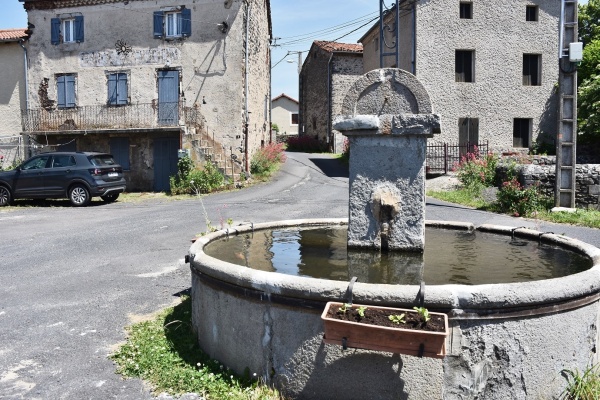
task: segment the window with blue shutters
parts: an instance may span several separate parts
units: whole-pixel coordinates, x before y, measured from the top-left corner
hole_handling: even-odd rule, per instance
[[[57,104],[58,108],[71,108],[76,107],[76,75],[72,74],[66,75],[60,75],[56,77],[57,83]]]
[[[153,29],[154,38],[160,38],[173,39],[191,36],[191,9],[183,8],[179,10],[158,11],[154,12],[153,17],[154,22]]]
[[[117,106],[118,105],[124,105],[128,104],[128,78],[127,73],[112,73],[108,75],[108,104]]]
[[[80,15],[75,17],[63,18],[51,18],[51,43],[54,45],[58,45],[62,43],[79,43],[84,41],[84,17]]]
[[[109,144],[111,153],[116,162],[122,166],[123,170],[130,170],[129,151],[129,137],[112,137]]]

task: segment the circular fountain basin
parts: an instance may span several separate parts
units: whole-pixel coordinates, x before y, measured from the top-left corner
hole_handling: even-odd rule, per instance
[[[477,284],[445,284],[421,286],[408,284],[355,283],[352,290],[353,301],[358,304],[412,308],[423,293],[425,306],[432,311],[447,312],[451,331],[446,344],[447,356],[442,360],[355,349],[344,350],[340,347],[322,343],[323,330],[320,315],[327,301],[348,301],[348,282],[289,275],[253,269],[210,256],[204,252],[205,246],[222,238],[266,229],[346,225],[346,219],[284,221],[237,227],[229,232],[221,231],[200,238],[190,249],[192,281],[193,324],[201,347],[211,356],[240,373],[249,370],[277,387],[289,398],[361,398],[446,398],[550,398],[558,396],[565,387],[563,369],[583,369],[594,359],[598,337],[597,327],[600,284],[600,249],[577,240],[529,229],[490,225],[478,226],[475,231],[537,241],[567,249],[583,256],[592,266],[584,271],[561,277],[524,282]],[[471,224],[428,221],[427,226],[466,231],[476,229]],[[266,246],[258,241],[252,246]]]

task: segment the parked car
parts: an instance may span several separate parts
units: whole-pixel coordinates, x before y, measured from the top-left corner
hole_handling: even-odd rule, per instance
[[[92,197],[99,196],[106,202],[114,202],[126,188],[126,184],[121,166],[116,163],[111,154],[92,152],[52,152],[37,155],[27,160],[13,170],[0,172],[0,207],[10,204],[13,199],[25,198],[29,199],[38,198],[68,198],[74,206],[85,206],[91,201]]]

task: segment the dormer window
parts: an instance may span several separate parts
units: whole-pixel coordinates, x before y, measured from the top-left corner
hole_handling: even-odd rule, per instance
[[[174,39],[191,36],[191,10],[186,8],[178,7],[177,8],[161,11],[154,12],[154,38],[159,38]]]
[[[63,18],[51,18],[51,43],[54,45],[58,45],[62,43],[79,43],[84,41],[84,20],[83,16],[70,16]]]

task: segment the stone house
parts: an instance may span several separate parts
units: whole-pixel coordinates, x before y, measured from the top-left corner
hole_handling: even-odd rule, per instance
[[[25,61],[26,55],[24,44],[28,37],[26,29],[10,29],[0,30],[0,113],[2,120],[0,127],[0,168],[9,167],[15,162],[24,159],[24,149],[21,134],[21,109],[26,109],[26,99],[25,95],[26,79]]]
[[[519,0],[514,2],[455,0],[405,1],[400,1],[400,45],[398,66],[394,57],[384,57],[384,67],[398,67],[414,74],[423,84],[430,95],[434,111],[441,116],[442,134],[435,141],[461,144],[488,141],[491,150],[527,152],[539,140],[553,143],[557,129],[558,105],[557,85],[559,77],[558,51],[559,45],[559,23],[561,8],[561,0]],[[378,22],[358,40],[363,46],[363,60],[366,71],[380,67],[380,30]],[[387,25],[394,26],[395,12],[395,8],[384,18]],[[395,39],[395,32],[386,31],[385,42],[392,43]]]
[[[269,0],[52,0],[18,0],[24,3],[32,33],[27,43],[30,104],[23,116],[24,134],[38,150],[109,151],[123,167],[130,191],[169,191],[169,176],[176,174],[178,157],[188,152],[199,166],[208,158],[219,163],[219,167],[230,176],[249,168],[249,160],[257,149],[269,139],[270,61],[271,22]]]
[[[272,123],[276,124],[279,128],[279,135],[298,135],[299,113],[299,101],[283,93],[271,100],[271,117]]]
[[[332,152],[338,153],[343,152],[344,135],[332,128],[333,119],[340,114],[343,100],[351,85],[364,73],[363,64],[363,49],[361,44],[352,44],[324,41],[314,41],[302,66],[299,86],[300,116],[300,135],[306,135],[317,139]]]

